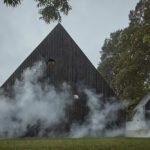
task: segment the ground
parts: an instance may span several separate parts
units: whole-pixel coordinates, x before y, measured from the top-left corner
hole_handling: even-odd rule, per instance
[[[0,142],[0,150],[150,150],[150,138],[86,138],[82,139],[1,139]]]

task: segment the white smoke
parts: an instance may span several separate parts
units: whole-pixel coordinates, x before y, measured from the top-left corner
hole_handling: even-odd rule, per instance
[[[150,137],[150,124],[149,126],[150,121],[145,119],[145,111],[144,107],[142,107],[138,108],[138,109],[133,116],[133,117],[132,121],[127,122],[126,129],[126,136],[129,137]]]
[[[68,85],[64,84],[63,83],[62,88],[63,92],[57,92],[53,86],[43,86],[43,88],[39,82],[38,84],[38,79],[42,76],[43,70],[44,65],[42,63],[38,63],[32,67],[25,70],[22,76],[22,80],[20,81],[16,81],[16,83],[14,87],[15,94],[16,95],[12,98],[1,96],[0,99],[0,136],[3,137],[16,137],[24,135],[27,130],[28,126],[28,125],[32,126],[36,124],[39,120],[42,122],[42,128],[45,129],[45,128],[53,126],[58,123],[65,119],[65,115],[64,110],[67,105],[69,105],[70,100],[69,102],[70,97],[69,92],[70,94]]]
[[[132,121],[130,122],[128,122],[128,124],[127,129],[131,130],[135,130],[146,129],[147,127],[145,120],[145,116],[144,113],[145,115],[144,111],[145,112],[143,108],[143,107],[139,109],[138,110],[135,114]]]
[[[109,129],[106,129],[108,124],[110,124],[113,122],[117,121],[118,117],[118,112],[121,108],[121,105],[118,103],[112,102],[113,103],[106,102],[104,105],[103,100],[100,101],[101,98],[102,100],[102,95],[98,95],[96,94],[92,91],[88,89],[85,89],[84,91],[87,96],[87,105],[89,109],[89,113],[87,117],[85,122],[81,125],[80,125],[77,123],[72,125],[71,133],[71,137],[77,138],[82,137],[105,137],[103,136],[112,137],[122,135],[124,134],[124,129],[122,128],[118,128],[116,125],[116,128],[113,124],[113,128]],[[111,102],[113,100],[113,98],[111,98]]]
[[[43,83],[39,81],[43,74],[45,69],[45,65],[41,62],[39,62],[32,67],[25,70],[22,75],[21,80],[17,80],[12,90],[14,94],[12,97],[4,96],[1,91],[0,98],[0,137],[8,138],[11,137],[20,137],[26,135],[27,131],[32,127],[38,129],[38,136],[45,136],[55,137],[57,133],[52,130],[47,129],[52,129],[56,126],[66,122],[67,120],[66,112],[65,110],[73,104],[74,99],[69,85],[65,83],[61,85],[59,90],[55,89],[53,85],[48,84],[49,81]],[[116,121],[117,117],[117,111],[121,108],[119,104],[115,103],[107,103],[103,104],[99,99],[101,99],[102,95],[98,95],[88,89],[84,89],[83,93],[84,92],[87,96],[87,105],[89,109],[89,113],[85,120],[86,121],[82,124],[75,123],[72,125],[70,133],[68,134],[63,133],[63,136],[74,137],[81,137],[90,136],[94,137],[101,136],[114,136],[122,134],[123,130],[118,128],[110,130],[104,134],[103,132],[107,125],[113,121]]]

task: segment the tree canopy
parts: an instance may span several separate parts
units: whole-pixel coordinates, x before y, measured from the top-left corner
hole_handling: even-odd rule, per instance
[[[110,85],[119,97],[126,105],[130,113],[132,110],[146,93],[150,91],[150,0],[140,0],[137,4],[135,10],[130,11],[129,18],[130,22],[128,27],[122,30],[119,30],[113,33],[111,33],[110,38],[105,40],[104,44],[101,51],[101,60],[98,67],[99,71]]]
[[[59,21],[60,23],[62,16],[60,15],[64,14],[62,15],[67,15],[70,10],[71,10],[71,6],[69,4],[69,0],[33,0],[37,2],[37,6],[39,9],[40,19],[42,19],[47,23],[49,23],[53,21]],[[22,0],[3,0],[3,3],[7,5],[5,6],[10,6],[15,7],[21,4]]]

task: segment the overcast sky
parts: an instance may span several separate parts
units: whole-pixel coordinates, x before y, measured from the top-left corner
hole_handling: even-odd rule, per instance
[[[62,24],[71,36],[93,64],[96,68],[100,60],[100,56],[99,51],[100,51],[105,39],[109,37],[110,33],[123,28],[127,27],[129,22],[128,17],[129,11],[135,8],[136,4],[139,0],[70,0],[72,10],[69,15],[62,18],[63,19]],[[45,37],[55,26],[57,23],[46,24],[45,22],[39,19],[38,9],[36,7],[36,3],[31,0],[24,0],[21,5],[16,8],[9,8],[5,6],[1,0],[0,3],[0,87],[5,81],[31,52],[32,52]]]

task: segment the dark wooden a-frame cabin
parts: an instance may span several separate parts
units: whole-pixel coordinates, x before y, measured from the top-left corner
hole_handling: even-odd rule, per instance
[[[77,94],[78,94],[77,87],[80,83],[81,84],[90,89],[94,89],[96,93],[101,94],[103,94],[103,101],[107,101],[110,97],[115,97],[117,102],[120,103],[117,99],[116,96],[113,91],[109,86],[104,79],[81,50],[73,40],[62,26],[61,24],[58,24],[52,31],[39,45],[25,60],[16,70],[2,86],[3,89],[8,90],[14,85],[16,79],[20,79],[22,73],[27,67],[31,67],[34,63],[40,60],[45,61],[47,65],[47,70],[46,74],[47,78],[50,78],[51,82],[52,83],[56,86],[62,84],[60,83],[67,82],[72,88],[72,93]],[[79,121],[83,122],[85,117],[86,116],[88,112],[88,108],[86,108],[86,101],[83,95],[83,98],[79,93],[79,99],[76,103],[77,110],[76,111],[70,110],[70,116],[69,120],[71,120],[71,122],[78,121]],[[118,110],[118,118],[116,122],[115,121],[115,126],[122,127],[124,126],[125,120],[125,113],[124,109],[120,109],[122,110]],[[68,125],[66,130],[70,130]]]

